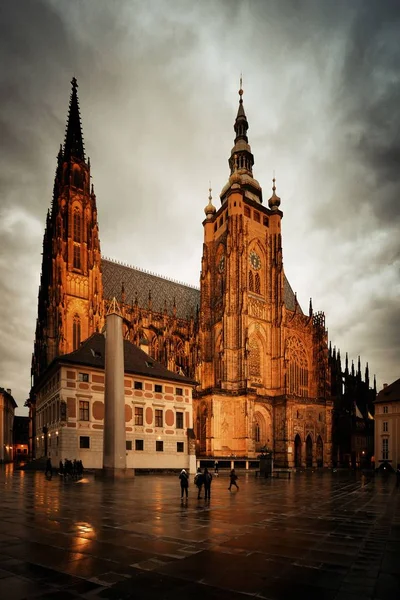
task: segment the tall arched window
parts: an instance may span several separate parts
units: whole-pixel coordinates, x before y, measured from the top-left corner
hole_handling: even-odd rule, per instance
[[[73,321],[73,350],[77,350],[79,348],[81,340],[81,324],[79,315],[75,315]]]
[[[73,216],[73,238],[74,242],[80,243],[81,241],[81,216],[78,209],[75,209]]]
[[[250,292],[254,292],[254,276],[252,271],[250,269],[249,274],[249,290]]]
[[[260,277],[259,273],[256,273],[255,278],[255,293],[260,294],[261,294],[261,288]]]
[[[303,345],[297,337],[289,337],[286,343],[286,359],[288,360],[287,379],[287,383],[288,393],[305,397],[308,396],[308,363],[306,353]]]

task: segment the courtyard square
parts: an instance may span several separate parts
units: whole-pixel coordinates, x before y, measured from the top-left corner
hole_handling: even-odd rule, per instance
[[[89,474],[79,481],[65,481],[56,474],[50,481],[41,473],[16,471],[9,465],[0,468],[1,509],[0,530],[0,598],[8,600],[35,598],[185,599],[212,598],[223,600],[253,597],[274,600],[297,598],[332,600],[386,599],[400,597],[400,489],[395,487],[395,478],[344,473],[315,472],[294,474],[290,480],[256,478],[254,472],[239,472],[239,491],[228,492],[228,472],[213,478],[210,504],[198,499],[191,475],[188,501],[181,502],[179,482],[177,475],[139,475],[134,480],[116,481],[100,480]]]

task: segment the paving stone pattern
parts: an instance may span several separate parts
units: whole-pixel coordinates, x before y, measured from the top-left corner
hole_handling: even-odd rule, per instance
[[[394,478],[346,473],[303,473],[294,475],[291,480],[256,479],[254,473],[239,473],[240,491],[229,492],[227,473],[214,478],[210,503],[198,499],[193,482],[189,488],[189,500],[181,503],[178,478],[172,475],[139,476],[132,480],[114,482],[98,480],[89,475],[79,482],[63,481],[58,475],[47,481],[43,473],[25,473],[4,465],[0,471],[0,599],[19,600],[24,598],[69,599],[199,599],[238,600],[249,596],[274,600],[301,598],[324,600],[396,599],[400,597],[400,488],[396,488]]]

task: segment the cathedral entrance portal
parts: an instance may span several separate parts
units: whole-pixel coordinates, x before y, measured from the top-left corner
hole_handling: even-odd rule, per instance
[[[320,436],[319,435],[317,439],[316,450],[316,455],[317,467],[322,468],[323,466],[323,444],[322,440]]]
[[[294,446],[295,448],[295,467],[301,468],[299,467],[303,466],[301,465],[302,459],[302,444],[300,436],[297,434],[295,438]]]
[[[313,465],[313,444],[312,439],[310,435],[308,435],[306,441],[306,467],[312,467]]]

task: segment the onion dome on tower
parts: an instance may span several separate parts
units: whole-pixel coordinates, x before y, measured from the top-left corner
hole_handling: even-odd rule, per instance
[[[273,192],[271,197],[269,198],[268,203],[270,209],[274,211],[278,210],[280,205],[281,201],[280,197],[276,195],[275,176],[273,179],[273,183],[272,190]]]
[[[216,212],[216,208],[215,207],[212,203],[212,196],[211,194],[212,190],[210,186],[209,191],[209,198],[208,196],[209,201],[204,210],[207,219],[211,219]]]

